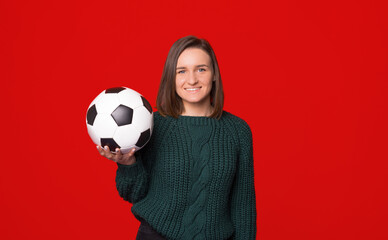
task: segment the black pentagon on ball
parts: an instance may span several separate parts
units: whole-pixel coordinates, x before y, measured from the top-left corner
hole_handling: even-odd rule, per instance
[[[152,113],[153,111],[151,106],[149,102],[142,96],[141,97],[141,98],[143,102],[143,104],[152,115]]]
[[[133,113],[133,109],[132,109],[122,104],[118,106],[111,114],[112,117],[118,126],[120,126],[127,125],[132,123]]]
[[[115,151],[116,148],[120,148],[120,146],[111,138],[103,138],[99,139],[101,140],[101,146],[103,147],[108,146],[110,150],[111,151]]]
[[[123,87],[116,87],[112,88],[106,89],[105,94],[112,93],[118,93],[126,89]]]
[[[87,112],[87,122],[89,125],[93,125],[94,122],[97,115],[97,112],[95,104],[89,108]]]
[[[136,144],[135,145],[141,148],[142,147],[146,144],[150,137],[151,131],[150,133],[150,129],[149,129],[145,131],[141,133],[141,134]]]

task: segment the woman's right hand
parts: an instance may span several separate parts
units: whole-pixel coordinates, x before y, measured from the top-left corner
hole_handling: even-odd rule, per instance
[[[130,152],[126,153],[127,154],[122,154],[119,148],[117,148],[115,153],[112,153],[109,148],[110,147],[106,146],[103,149],[101,146],[97,146],[97,148],[101,156],[103,156],[110,160],[115,161],[113,162],[119,163],[125,165],[131,165],[135,163],[136,161],[135,154],[134,156],[135,150],[135,148],[131,149]]]

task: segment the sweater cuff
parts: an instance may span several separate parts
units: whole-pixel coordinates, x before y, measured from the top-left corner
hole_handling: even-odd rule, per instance
[[[124,175],[131,176],[135,176],[144,171],[144,167],[142,163],[140,155],[137,155],[136,153],[136,162],[130,165],[125,165],[118,163],[117,162],[118,170],[119,172]]]

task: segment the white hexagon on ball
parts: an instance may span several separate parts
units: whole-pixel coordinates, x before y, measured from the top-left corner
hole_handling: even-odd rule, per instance
[[[134,112],[132,122],[140,132],[142,132],[146,130],[151,128],[153,117],[153,115],[144,107],[142,106],[135,109],[134,108]]]
[[[135,147],[137,151],[138,150],[141,149],[135,145],[139,138],[141,132],[133,125],[132,124],[128,125],[119,127],[115,134],[113,138],[118,145],[121,146],[121,152],[125,154],[125,153],[129,152],[129,150]]]
[[[114,135],[116,130],[118,127],[116,123],[113,119],[109,114],[97,114],[97,116],[94,122],[93,127],[95,134],[101,138],[113,138]]]
[[[118,93],[117,96],[119,100],[120,104],[122,104],[131,108],[134,109],[138,107],[143,105],[143,103],[139,93],[131,89],[128,89],[128,88]]]
[[[109,94],[104,93],[106,94],[99,95],[98,98],[95,103],[96,105],[97,113],[100,114],[111,114],[120,104],[117,94],[107,93]]]

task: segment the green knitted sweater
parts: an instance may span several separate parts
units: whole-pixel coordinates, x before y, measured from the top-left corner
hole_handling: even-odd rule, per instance
[[[155,230],[168,239],[215,239],[220,240],[225,239],[248,240],[255,239],[256,233],[256,208],[254,180],[252,137],[250,128],[245,121],[225,111],[220,119],[205,117],[181,116],[177,118],[161,116],[158,112],[154,112],[154,126],[151,139],[144,148],[135,153],[136,163],[132,165],[118,165],[116,176],[116,184],[118,192],[123,199],[133,203],[132,210],[133,214],[146,220]]]

